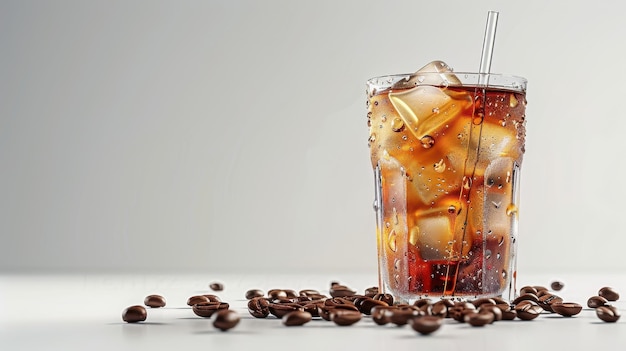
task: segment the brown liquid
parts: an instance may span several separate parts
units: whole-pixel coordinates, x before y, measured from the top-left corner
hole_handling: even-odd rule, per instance
[[[498,296],[510,283],[513,274],[517,225],[517,180],[524,151],[525,125],[525,95],[519,92],[469,87],[449,87],[419,86],[412,89],[387,90],[370,96],[368,119],[372,163],[377,175],[378,246],[381,287],[404,300],[412,300],[426,295],[457,296]]]

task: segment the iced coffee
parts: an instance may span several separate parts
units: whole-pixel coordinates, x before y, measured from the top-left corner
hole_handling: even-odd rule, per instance
[[[377,239],[380,287],[386,293],[391,293],[400,301],[410,302],[423,297],[447,297],[472,298],[487,296],[502,296],[506,298],[515,290],[516,258],[520,169],[524,153],[525,133],[526,80],[519,77],[480,73],[455,73],[442,61],[434,61],[413,74],[387,76],[370,79],[367,84],[368,104],[369,145],[375,181],[375,209],[377,217]]]

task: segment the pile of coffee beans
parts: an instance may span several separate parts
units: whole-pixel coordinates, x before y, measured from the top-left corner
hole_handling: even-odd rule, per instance
[[[475,327],[482,327],[500,321],[514,320],[531,321],[543,314],[556,314],[568,318],[578,315],[584,307],[576,302],[566,301],[554,293],[564,287],[563,282],[552,282],[549,289],[543,286],[523,286],[516,298],[510,302],[498,297],[462,300],[444,299],[433,300],[428,298],[418,300],[411,304],[395,302],[392,295],[379,292],[377,287],[366,288],[362,295],[347,285],[332,281],[328,290],[330,295],[325,295],[314,289],[295,290],[282,288],[270,289],[266,293],[260,289],[251,289],[245,292],[248,312],[255,318],[267,318],[271,316],[281,320],[283,325],[290,327],[302,326],[315,319],[331,322],[338,326],[345,327],[353,325],[362,320],[364,316],[369,316],[375,324],[381,326],[389,324],[397,326],[408,325],[419,334],[427,335],[439,330],[446,318]],[[187,304],[196,316],[204,318],[213,318],[213,326],[219,330],[226,331],[235,327],[240,321],[240,315],[230,308],[230,304],[222,301],[217,295],[211,294],[189,296]],[[599,319],[606,322],[616,322],[620,317],[618,309],[609,302],[619,300],[619,294],[612,287],[604,287],[587,300],[587,307],[595,309],[596,314]],[[122,314],[123,322],[134,323],[145,321],[147,317],[147,310],[142,305],[134,305],[125,309]],[[145,297],[144,304],[155,309],[167,305],[163,296],[154,294]],[[222,283],[210,283],[211,290],[218,291],[223,289]]]

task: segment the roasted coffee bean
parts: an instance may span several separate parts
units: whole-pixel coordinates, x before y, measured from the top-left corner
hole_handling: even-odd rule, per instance
[[[374,295],[372,298],[376,300],[380,300],[385,302],[390,306],[392,306],[394,301],[394,299],[392,295],[390,294],[379,294],[381,293]]]
[[[196,295],[188,298],[187,303],[187,305],[192,306],[196,304],[201,303],[211,302],[209,298],[203,295]]]
[[[122,313],[122,318],[124,322],[131,323],[135,323],[145,321],[147,317],[147,311],[143,306],[139,305],[135,305],[126,308]]]
[[[278,299],[286,299],[287,297],[287,293],[282,289],[272,289],[267,292],[267,296],[271,299],[273,300]]]
[[[312,317],[320,317],[318,309],[318,304],[316,303],[309,303],[302,306],[304,311],[309,313]]]
[[[475,327],[481,327],[494,321],[494,317],[492,313],[489,312],[485,313],[476,312],[472,312],[470,313],[465,315],[465,322]]]
[[[593,296],[589,298],[587,302],[587,306],[591,308],[596,308],[602,306],[608,305],[609,301],[605,298],[601,296]]]
[[[454,305],[454,304],[451,300],[445,299],[440,300],[435,303],[434,303],[431,309],[431,315],[445,318],[448,317],[448,309]]]
[[[481,298],[471,301],[471,303],[477,308],[484,304],[495,305],[496,303],[494,299],[490,298]]]
[[[312,320],[312,316],[309,312],[303,311],[293,311],[286,314],[282,317],[282,323],[286,326],[300,326],[305,324]]]
[[[332,297],[342,297],[351,296],[357,293],[353,290],[346,286],[338,284],[335,285],[334,285],[330,288],[329,293]]]
[[[298,310],[303,311],[305,311],[303,307],[295,303],[270,303],[268,307],[270,313],[278,318],[281,318],[286,314],[290,312]]]
[[[373,287],[372,287],[365,289],[364,294],[365,296],[372,297],[377,294],[379,293],[379,288],[375,286]]]
[[[570,317],[576,315],[580,313],[582,309],[582,305],[572,302],[560,302],[551,304],[551,307],[553,311],[565,317]]]
[[[538,304],[529,300],[525,300],[515,306],[515,311],[519,319],[524,320],[531,320],[537,318],[543,310]]]
[[[376,300],[372,298],[366,298],[360,305],[359,309],[363,314],[367,315],[371,315],[371,312],[374,307],[379,306],[389,306],[387,303],[381,300]]]
[[[330,283],[330,287],[337,286],[335,285],[340,285],[340,282],[336,281],[331,281]]]
[[[362,317],[361,312],[357,311],[350,310],[338,308],[333,308],[330,312],[330,320],[336,324],[340,326],[348,326],[353,324],[359,321]]]
[[[421,298],[423,299],[416,300],[413,304],[413,306],[420,308],[426,305],[430,305],[432,304],[432,300],[428,298]]]
[[[220,310],[228,309],[230,304],[223,302],[204,302],[206,303],[201,303],[193,305],[192,308],[193,312],[198,316],[206,318],[210,318],[213,314]]]
[[[520,295],[528,293],[530,293],[535,295],[539,292],[538,291],[535,287],[531,286],[525,286],[520,289]]]
[[[506,311],[502,311],[502,320],[514,320],[517,315],[516,311],[514,309],[510,309]]]
[[[378,325],[384,325],[389,323],[391,314],[394,307],[388,306],[376,306],[372,308],[371,313],[372,320]]]
[[[555,312],[552,307],[553,304],[563,302],[562,298],[556,295],[554,295],[550,293],[546,293],[540,297],[539,298],[537,303],[546,311],[551,312]]]
[[[537,294],[542,291],[548,291],[549,289],[547,287],[543,286],[534,286],[532,287],[536,289],[534,290],[538,290],[537,291],[536,295]]]
[[[269,307],[269,302],[266,298],[262,297],[257,297],[252,299],[248,303],[248,310],[251,315],[256,318],[265,318],[270,314]]]
[[[144,304],[152,308],[158,308],[166,306],[166,302],[164,297],[160,295],[149,295],[144,298]]]
[[[559,290],[563,289],[564,285],[562,282],[558,281],[553,281],[550,286],[552,290],[557,291],[561,291]]]
[[[247,291],[246,290],[245,297],[248,300],[250,300],[256,297],[260,297],[264,296],[264,294],[262,290],[258,289],[251,289]]]
[[[226,331],[233,328],[238,324],[240,320],[240,316],[236,311],[228,309],[224,309],[226,310],[221,310],[215,314],[215,318],[213,324],[214,327],[222,331]]]
[[[615,301],[619,300],[619,293],[612,288],[610,287],[604,287],[599,290],[598,295],[602,297],[603,297],[609,301]]]
[[[411,319],[410,324],[412,329],[423,335],[427,335],[432,333],[440,328],[442,324],[443,318],[434,316],[424,316]]]
[[[448,316],[459,322],[464,322],[464,315],[468,313],[476,311],[476,307],[472,303],[468,302],[457,302],[452,306],[448,308]]]
[[[502,320],[502,311],[499,307],[495,305],[483,304],[478,309],[478,313],[492,313],[494,317],[492,321],[498,321]]]
[[[538,297],[533,293],[524,293],[520,295],[511,302],[515,305],[516,305],[520,302],[525,300],[529,300],[535,302],[535,303],[538,302]]]
[[[616,307],[608,305],[604,305],[606,306],[601,306],[597,308],[596,309],[596,315],[597,315],[599,319],[604,320],[602,321],[612,323],[618,321],[620,317],[619,311]]]
[[[310,297],[312,296],[316,296],[320,295],[320,292],[318,290],[310,289],[305,289],[301,290],[297,293],[301,296],[306,296]]]
[[[507,304],[508,306],[508,301],[504,299],[501,297],[493,297],[491,299],[497,304],[495,305],[503,304]]]
[[[209,284],[209,288],[213,290],[214,291],[220,291],[224,290],[224,285],[222,283],[218,282],[213,282]]]
[[[402,326],[407,324],[412,318],[424,316],[424,312],[421,311],[413,306],[408,307],[398,308],[392,309],[389,317],[389,321],[394,324],[398,326]]]
[[[209,301],[210,302],[221,302],[221,300],[217,295],[211,294],[205,294],[201,296],[205,296]]]

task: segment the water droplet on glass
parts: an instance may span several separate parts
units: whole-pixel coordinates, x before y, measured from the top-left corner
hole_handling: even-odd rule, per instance
[[[450,205],[448,208],[448,213],[453,214],[456,212],[456,209],[454,205]]]
[[[376,200],[374,200],[373,203],[373,207],[374,211],[378,211],[379,207],[378,205],[378,201]]]
[[[395,260],[394,258],[394,268],[395,270],[399,270],[400,268],[400,263],[401,263],[400,259],[396,258]]]
[[[375,101],[374,104],[376,106],[378,106],[378,101]]]
[[[393,219],[394,225],[398,225],[399,222],[398,215],[397,211],[395,207],[393,207]]]
[[[425,78],[426,77],[419,75],[421,76],[417,76],[417,81],[421,83],[424,82]]]
[[[441,173],[445,171],[446,167],[445,163],[443,159],[440,160],[440,161],[434,164],[434,170],[439,173]]]
[[[434,114],[438,114],[440,110],[438,109],[440,108],[434,107],[432,110],[432,111]]]
[[[504,236],[501,236],[499,242],[498,241],[498,246],[502,246],[504,242]]]
[[[412,227],[409,233],[409,242],[410,244],[415,246],[417,243],[419,237],[420,231],[419,227],[415,226],[413,227]]]
[[[492,203],[496,209],[500,208],[502,202],[500,201],[498,202],[492,201]]]
[[[487,249],[485,252],[485,258],[488,259],[490,258],[492,253],[490,252],[492,251]]]
[[[422,144],[423,148],[427,149],[432,147],[434,145],[435,141],[431,136],[427,135],[420,139],[420,141]]]
[[[387,117],[386,115],[382,115],[381,117],[381,121],[384,123],[385,121],[386,123]]]
[[[502,272],[502,278],[505,279],[507,278],[507,273],[504,269]]]
[[[399,132],[403,130],[404,128],[404,123],[402,120],[402,119],[396,117],[396,118],[393,119],[391,123],[391,127],[394,132]]]
[[[482,123],[483,119],[483,117],[481,116],[477,116],[475,117],[474,117],[472,121],[474,125],[480,125]]]
[[[393,229],[389,232],[388,239],[388,245],[390,250],[394,252],[398,251],[397,250],[396,241],[396,236],[395,229]]]
[[[507,206],[506,210],[506,214],[510,216],[516,214],[518,210],[516,206],[513,204],[511,204]]]
[[[501,254],[499,253],[497,253],[496,257],[498,260],[501,259]]]
[[[471,187],[472,181],[470,177],[464,176],[463,179],[463,187],[465,190],[469,190]]]
[[[402,138],[402,140],[407,141],[408,139],[407,135],[403,135]]]
[[[519,102],[518,101],[512,93],[510,96],[510,99],[509,103],[510,107],[515,107],[517,106]]]

